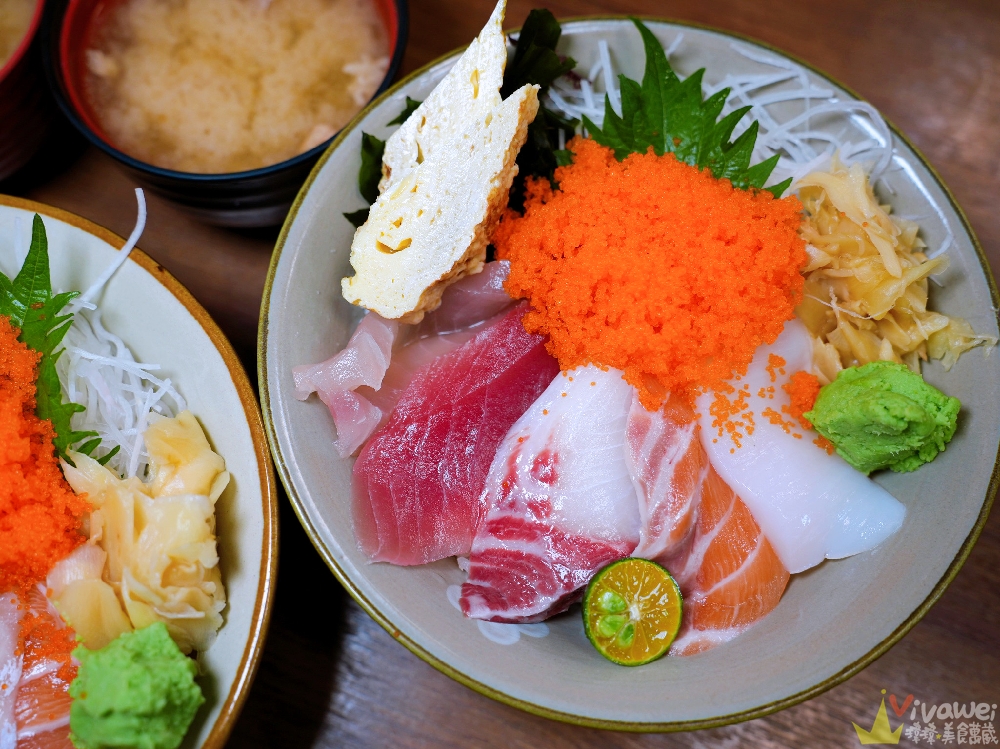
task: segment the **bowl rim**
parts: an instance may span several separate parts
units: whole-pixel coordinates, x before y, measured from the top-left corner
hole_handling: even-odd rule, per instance
[[[0,81],[4,80],[25,56],[36,36],[45,10],[46,0],[36,0],[36,5],[32,12],[32,16],[27,29],[14,51],[8,59],[0,68]]]
[[[64,75],[66,64],[64,57],[66,29],[65,20],[68,12],[77,0],[67,0],[58,10],[59,15],[48,19],[53,29],[52,38],[43,39],[43,63],[50,88],[61,111],[87,141],[126,166],[148,176],[200,184],[224,183],[262,178],[307,164],[321,155],[337,136],[339,131],[322,143],[289,159],[259,168],[235,172],[213,173],[187,172],[159,167],[131,156],[113,145],[91,126],[82,112],[78,111],[76,95],[67,83]],[[408,0],[392,0],[397,16],[397,33],[394,47],[386,73],[370,101],[375,99],[388,89],[402,63],[409,37],[409,17]],[[48,3],[54,7],[57,3]]]
[[[129,256],[177,299],[202,327],[224,360],[247,418],[258,466],[264,521],[259,583],[251,621],[251,630],[232,685],[213,726],[200,749],[223,749],[246,699],[261,661],[263,646],[269,626],[276,586],[278,557],[278,504],[276,480],[267,445],[261,414],[253,388],[243,366],[228,339],[206,310],[176,278],[152,258],[136,247]],[[100,239],[120,251],[127,241],[108,229],[68,211],[31,200],[0,194],[0,206],[26,210],[61,221]]]
[[[277,471],[294,510],[314,546],[335,576],[359,605],[396,640],[421,659],[449,677],[485,696],[534,715],[579,726],[608,730],[649,733],[689,731],[721,727],[769,715],[817,696],[851,678],[879,658],[901,639],[926,615],[961,569],[985,526],[1000,483],[1000,444],[980,513],[976,522],[946,570],[927,596],[896,629],[867,653],[817,684],[784,698],[738,712],[701,719],[665,722],[622,721],[586,717],[540,706],[484,684],[433,655],[400,631],[360,590],[339,566],[335,556],[323,543],[292,481],[275,432],[267,370],[267,347],[270,304],[277,267],[293,224],[311,186],[333,152],[371,111],[417,77],[466,49],[467,44],[440,56],[404,77],[365,107],[340,132],[316,164],[300,190],[285,220],[275,246],[264,287],[258,335],[258,379],[264,423]],[[617,21],[631,23],[633,19],[710,32],[753,44],[792,61],[837,86],[859,101],[868,102],[851,88],[802,58],[749,35],[695,22],[650,15],[598,14],[558,19],[565,32],[567,25],[597,21]],[[892,134],[906,144],[942,190],[970,240],[987,281],[994,309],[1000,308],[1000,294],[983,248],[965,213],[940,175],[914,143],[882,114]],[[518,33],[520,27],[506,31],[508,35]]]

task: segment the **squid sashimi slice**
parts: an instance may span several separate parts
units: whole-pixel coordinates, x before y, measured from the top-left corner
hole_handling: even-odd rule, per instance
[[[709,468],[708,459],[699,441],[696,416],[684,399],[670,396],[658,412],[647,411],[634,394],[626,428],[626,461],[636,490],[641,523],[639,543],[632,556],[659,560],[675,553],[684,543],[694,529],[703,484]]]
[[[450,351],[469,340],[477,332],[474,328],[489,321],[514,303],[502,288],[510,270],[507,260],[485,264],[484,271],[453,284],[444,294],[441,307],[426,316],[420,325],[410,327],[370,312],[362,319],[345,348],[326,361],[294,368],[295,397],[302,401],[315,391],[330,411],[337,429],[335,448],[342,458],[354,454],[371,435],[387,421],[390,412],[416,370],[437,356]]]
[[[684,596],[682,628],[670,651],[670,655],[692,655],[732,639],[768,613],[778,604],[788,582],[789,574],[744,503],[710,467],[703,481],[695,531],[674,557],[663,562],[676,579]]]
[[[487,515],[473,542],[467,582],[462,586],[461,608],[468,617],[503,622],[537,622],[568,608],[595,573],[610,562],[628,556],[639,542],[639,505],[625,461],[625,431],[633,391],[618,370],[603,371],[593,365],[562,373],[510,430],[496,454],[486,484]]]
[[[387,424],[370,439],[355,462],[353,477],[353,513],[355,533],[362,550],[373,560],[411,566],[469,552],[477,528],[485,513],[483,493],[491,461],[506,432],[547,387],[558,372],[558,364],[545,350],[543,337],[526,333],[521,322],[528,305],[521,304],[451,353],[440,356],[416,373],[399,400]]]
[[[23,662],[20,652],[20,624],[22,613],[17,598],[12,594],[0,595],[0,749],[15,749],[17,741],[17,728],[15,718],[15,700],[22,673]]]
[[[794,573],[813,567],[827,558],[838,559],[874,548],[901,527],[906,508],[885,490],[837,456],[814,445],[815,433],[792,425],[790,417],[784,417],[781,423],[773,423],[767,414],[780,418],[790,398],[781,387],[795,371],[812,370],[812,343],[806,328],[797,319],[786,323],[783,332],[773,345],[759,347],[745,377],[732,385],[746,392],[747,409],[753,412],[754,429],[736,446],[728,433],[720,434],[710,410],[714,395],[708,392],[697,399],[702,441],[714,468],[745,502],[786,568]],[[769,360],[772,355],[784,360],[782,375]]]

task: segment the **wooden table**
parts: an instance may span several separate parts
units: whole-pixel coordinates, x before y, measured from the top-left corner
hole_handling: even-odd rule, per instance
[[[551,722],[496,703],[453,682],[399,646],[351,601],[322,564],[285,501],[282,516],[281,563],[276,606],[262,665],[230,744],[242,747],[737,747],[860,746],[850,722],[871,723],[883,688],[901,697],[911,693],[924,702],[1000,702],[1000,517],[994,515],[960,574],[928,616],[885,656],[853,679],[815,699],[772,716],[736,726],[688,734],[650,736],[608,733]],[[995,274],[1000,270],[1000,6],[995,0],[634,0],[556,1],[547,6],[558,16],[631,12],[690,20],[751,35],[793,53],[829,72],[872,102],[920,147],[958,196],[989,255]],[[260,297],[276,231],[234,232],[200,225],[151,195],[148,227],[140,245],[181,280],[218,320],[243,355],[248,371],[255,371],[255,344]],[[105,157],[91,148],[57,175],[30,176],[0,187],[80,214],[126,236],[131,229],[135,210],[130,181]],[[487,19],[493,0],[412,0],[410,41],[403,73],[469,41]],[[508,26],[519,25],[533,4],[525,0],[510,0]]]

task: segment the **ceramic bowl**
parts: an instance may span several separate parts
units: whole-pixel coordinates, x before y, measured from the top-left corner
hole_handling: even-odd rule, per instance
[[[199,681],[207,698],[185,740],[185,748],[222,749],[245,699],[259,662],[273,599],[277,560],[277,507],[276,488],[259,411],[252,386],[228,341],[207,313],[169,273],[139,250],[133,250],[128,261],[115,274],[98,300],[105,325],[127,343],[139,361],[160,363],[159,375],[171,378],[204,428],[213,446],[224,458],[233,479],[216,504],[218,546],[228,603],[216,642],[198,658],[203,669]],[[53,288],[60,290],[86,289],[114,257],[125,241],[103,228],[67,212],[29,201],[0,195],[0,268],[9,276],[21,266],[14,232],[29,233],[33,214],[41,214],[48,234]]]
[[[82,92],[86,65],[84,57],[93,22],[114,0],[50,0],[49,29],[44,39],[43,57],[48,77],[58,105],[69,120],[89,142],[115,159],[137,183],[170,200],[190,214],[208,223],[232,227],[251,227],[274,226],[282,222],[297,192],[330,141],[285,161],[265,167],[236,173],[200,174],[162,168],[143,162],[118,149],[102,131]],[[388,69],[375,95],[382,93],[389,85],[401,64],[408,33],[408,10],[406,0],[376,0],[376,6],[385,25],[392,52]]]
[[[32,19],[25,35],[9,59],[0,66],[0,182],[12,175],[29,161],[42,145],[49,133],[56,115],[56,109],[46,88],[37,38],[45,7],[45,0],[38,0]]]
[[[1000,408],[1000,357],[979,350],[965,355],[949,374],[934,363],[925,367],[927,379],[963,401],[962,426],[944,454],[914,474],[879,473],[875,479],[908,507],[904,527],[873,551],[819,566],[792,579],[777,609],[736,639],[696,656],[663,659],[636,669],[617,667],[599,656],[585,637],[578,608],[548,621],[547,630],[486,626],[464,618],[449,601],[448,589],[464,580],[453,559],[411,568],[369,563],[357,547],[351,525],[350,496],[352,460],[339,460],[331,445],[336,432],[326,407],[315,398],[302,403],[293,398],[292,366],[325,360],[345,344],[361,313],[341,298],[340,279],[347,274],[353,229],[340,215],[363,206],[355,185],[362,131],[386,138],[406,96],[422,100],[457,59],[457,52],[422,69],[381,96],[340,134],[317,166],[292,209],[278,243],[264,297],[259,344],[259,376],[265,420],[278,470],[302,523],[333,572],[367,612],[407,648],[448,675],[486,695],[543,716],[601,728],[654,731],[701,729],[762,716],[813,696],[854,675],[892,646],[925,614],[958,571],[983,527],[996,488]],[[951,267],[932,292],[936,309],[968,319],[979,332],[996,336],[998,296],[984,256],[960,208],[924,158],[893,129],[894,159],[878,189],[900,215],[920,216],[924,240],[935,249],[952,234]],[[749,57],[777,60],[847,100],[855,95],[824,74],[761,44],[717,31],[649,19],[649,26],[666,47],[683,32],[684,40],[670,59],[683,76],[705,66],[707,83],[717,83],[727,74],[767,69]],[[637,31],[627,19],[586,19],[564,22],[559,51],[578,60],[578,69],[589,70],[598,56],[598,40],[606,40],[616,67],[634,79],[641,78],[644,57]]]

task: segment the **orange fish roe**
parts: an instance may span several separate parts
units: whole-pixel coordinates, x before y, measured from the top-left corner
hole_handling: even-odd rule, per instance
[[[781,356],[771,353],[768,358],[768,362],[765,368],[768,373],[772,383],[776,382],[777,376],[785,374],[785,370],[783,368],[786,364],[786,360]]]
[[[23,590],[43,579],[55,562],[66,556],[85,540],[81,532],[82,519],[91,510],[85,498],[76,495],[65,481],[54,453],[52,424],[35,416],[35,380],[39,355],[17,340],[18,331],[5,316],[0,316],[0,591]]]
[[[21,618],[20,635],[22,646],[22,654],[25,662],[54,661],[61,665],[57,676],[68,683],[76,676],[76,667],[71,661],[71,652],[79,645],[74,630],[53,618],[50,614],[40,614],[29,611]]]
[[[709,408],[709,413],[713,417],[712,428],[717,430],[718,437],[728,434],[737,448],[742,446],[741,440],[746,436],[753,434],[755,428],[753,411],[748,410],[746,399],[750,394],[746,386],[737,391],[727,383],[723,383],[720,390],[714,392],[714,399]],[[729,399],[728,395],[735,392],[736,396],[733,400]],[[741,419],[733,418],[740,415]],[[714,437],[713,442],[718,440]]]
[[[783,431],[787,434],[792,434],[796,423],[792,421],[785,420],[780,413],[776,411],[772,408],[768,407],[761,413],[771,424],[782,427]],[[801,434],[797,436],[801,439]]]
[[[797,420],[805,430],[812,430],[812,424],[805,418],[804,413],[812,409],[821,387],[819,380],[816,376],[804,371],[800,371],[793,374],[787,383],[781,386],[790,397],[791,401],[789,406],[783,406],[783,410]]]
[[[775,341],[802,295],[803,279],[798,270],[807,262],[803,241],[798,235],[802,206],[794,196],[777,200],[767,191],[733,189],[731,183],[678,161],[672,155],[632,154],[619,164],[610,150],[589,139],[575,138],[569,143],[575,161],[555,171],[560,190],[554,192],[545,180],[529,181],[523,217],[508,209],[492,238],[498,257],[512,261],[506,289],[514,297],[529,299],[532,309],[523,319],[526,330],[549,336],[548,349],[565,370],[591,362],[624,370],[626,380],[637,387],[644,407],[657,409],[668,391],[691,395],[704,388],[718,389],[724,381],[745,372],[757,347]]]
[[[813,444],[825,450],[830,455],[834,454],[835,450],[834,444],[822,436],[818,436],[817,438],[813,440]]]

